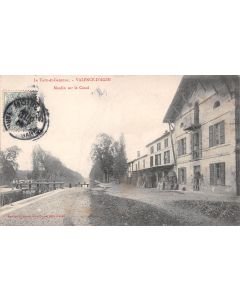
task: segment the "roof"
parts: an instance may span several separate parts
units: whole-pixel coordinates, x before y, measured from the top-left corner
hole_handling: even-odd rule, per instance
[[[146,154],[144,155],[143,155],[140,157],[134,159],[128,162],[128,164],[133,163],[133,162],[143,158],[147,156],[147,154]]]
[[[171,132],[167,131],[165,133],[156,139],[146,145],[146,147],[148,147],[153,144],[162,139],[169,135],[170,133]]]
[[[132,163],[137,159],[133,159],[133,160],[127,162],[128,164]]]
[[[155,169],[168,169],[173,167],[174,165],[172,162],[171,164],[161,165],[154,166],[145,168],[144,169],[140,169],[134,172],[138,172],[151,171]]]
[[[190,97],[197,86],[197,76],[184,76],[181,81],[176,92],[172,101],[163,120],[164,123],[169,123],[167,122],[173,123],[175,120],[186,101],[185,99],[187,99]]]
[[[141,159],[147,156],[147,154],[145,154],[135,159],[136,160],[137,160]]]
[[[180,113],[182,108],[184,105],[192,95],[196,89],[199,83],[203,89],[206,90],[206,86],[209,86],[209,83],[214,86],[214,83],[221,80],[222,83],[225,84],[230,93],[232,90],[232,84],[234,80],[235,80],[237,76],[230,76],[210,75],[184,75],[180,83],[173,99],[167,111],[163,120],[164,123],[174,123],[177,117]]]

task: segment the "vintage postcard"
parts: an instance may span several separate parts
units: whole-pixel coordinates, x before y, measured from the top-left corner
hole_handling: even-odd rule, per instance
[[[234,76],[108,76],[94,76],[34,75],[32,76],[0,76],[0,104],[1,114],[0,137],[0,225],[70,225],[74,226],[89,225],[144,225],[240,225],[240,76]]]

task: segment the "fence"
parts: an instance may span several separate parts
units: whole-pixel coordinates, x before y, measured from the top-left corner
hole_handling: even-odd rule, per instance
[[[23,190],[16,190],[12,191],[4,192],[0,193],[0,206],[4,206],[4,205],[8,204],[24,199],[24,195]]]
[[[37,181],[33,182],[29,181],[25,181],[27,182],[17,182],[12,185],[13,190],[11,191],[4,192],[0,192],[0,207],[17,201],[37,195],[41,194],[54,190],[59,189],[63,189],[64,187],[64,182],[59,182]],[[83,182],[85,183],[80,183],[73,185],[75,186],[86,187],[84,186],[89,187],[89,183]],[[69,184],[69,187],[72,187],[72,184]]]
[[[27,198],[40,194],[48,192],[52,190],[55,190],[59,188],[63,188],[64,184],[64,182],[18,182],[14,184],[12,188],[16,188],[14,190],[0,193],[0,206],[2,206]]]

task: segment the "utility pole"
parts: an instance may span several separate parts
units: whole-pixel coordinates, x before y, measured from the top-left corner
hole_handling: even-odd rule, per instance
[[[172,149],[174,161],[174,165],[176,168],[177,165],[175,152],[173,140],[172,134],[173,128],[172,129],[171,124],[172,123],[168,122],[170,135]]]

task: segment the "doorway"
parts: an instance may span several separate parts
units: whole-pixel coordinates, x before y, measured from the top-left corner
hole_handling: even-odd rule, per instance
[[[201,176],[201,172],[200,165],[196,165],[198,166],[194,166],[194,170],[192,171],[194,171],[193,184],[193,190],[196,191],[200,191],[200,186]]]

